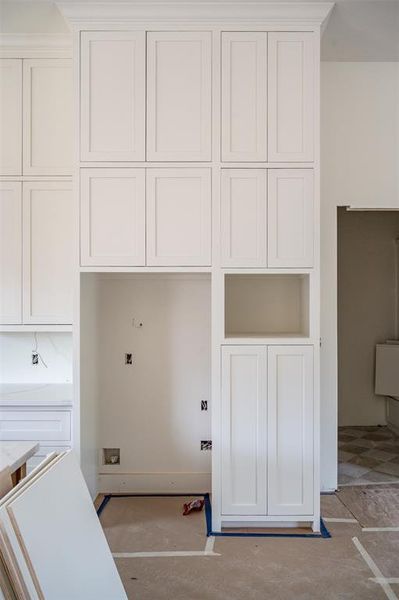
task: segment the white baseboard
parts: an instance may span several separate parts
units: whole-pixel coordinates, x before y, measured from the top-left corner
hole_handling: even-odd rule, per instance
[[[99,473],[99,492],[104,494],[111,493],[179,493],[185,494],[190,493],[197,494],[210,492],[211,488],[211,473],[114,473]]]

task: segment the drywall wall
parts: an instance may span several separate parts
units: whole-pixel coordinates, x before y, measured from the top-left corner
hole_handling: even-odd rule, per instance
[[[37,348],[47,366],[47,368],[40,359],[38,365],[32,365],[32,352],[36,347],[35,337],[33,333],[0,333],[0,383],[72,383],[72,333],[36,333]]]
[[[399,235],[399,212],[379,211],[348,211],[341,207],[338,211],[338,407],[339,425],[351,426],[362,425],[386,425],[386,398],[374,395],[375,355],[375,345],[394,338],[396,334],[397,299],[396,288],[396,239]]]
[[[1,0],[0,5],[0,33],[37,33],[56,34],[60,33],[64,34],[70,32],[68,25],[54,2],[45,0],[37,2],[31,1],[8,1]]]
[[[121,448],[121,466],[101,466],[100,491],[134,490],[139,491],[205,491],[210,490],[211,453],[200,449],[200,440],[209,440],[211,432],[210,411],[210,358],[211,328],[210,309],[211,298],[210,275],[140,275],[132,279],[121,276],[102,280],[100,284],[100,448]],[[132,365],[125,365],[125,353],[132,353]],[[201,400],[208,400],[208,411],[201,411]]]
[[[321,488],[326,491],[335,489],[337,482],[337,207],[348,205],[360,207],[399,208],[399,63],[323,62],[321,68],[321,300]]]

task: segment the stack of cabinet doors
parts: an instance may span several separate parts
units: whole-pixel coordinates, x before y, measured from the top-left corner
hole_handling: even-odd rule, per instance
[[[72,63],[70,59],[52,58],[22,59],[0,59],[0,247],[0,323],[6,326],[72,324],[72,301],[74,253],[74,231],[72,189]]]
[[[214,523],[251,518],[301,517],[311,522],[318,510],[314,500],[314,346],[317,335],[317,285],[309,285],[318,266],[315,236],[315,166],[318,162],[317,126],[317,44],[315,32],[222,31],[82,31],[80,39],[80,258],[82,267],[209,267],[218,276],[251,273],[268,277],[281,274],[305,277],[301,311],[308,327],[292,336],[249,332],[242,344],[221,333],[215,349],[221,360],[221,398],[213,398],[222,408],[214,412],[214,440],[214,463],[222,477],[214,476]],[[226,299],[223,293],[215,295],[213,320],[224,314]],[[221,331],[224,325],[217,323],[214,330]]]

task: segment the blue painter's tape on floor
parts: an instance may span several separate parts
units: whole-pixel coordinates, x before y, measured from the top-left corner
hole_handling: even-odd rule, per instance
[[[212,532],[212,510],[209,492],[204,494],[106,494],[97,511],[99,517],[111,498],[136,497],[160,497],[197,497],[202,496],[204,499],[205,516],[207,537],[213,536],[218,537],[251,537],[260,538],[264,537],[268,538],[321,538],[328,539],[332,537],[321,518],[320,525],[320,533],[274,533],[270,532],[266,533],[256,532]]]

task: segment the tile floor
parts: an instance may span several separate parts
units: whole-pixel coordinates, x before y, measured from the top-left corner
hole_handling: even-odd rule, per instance
[[[399,482],[399,438],[386,427],[340,427],[338,434],[338,482],[340,486],[361,485],[376,483],[382,483]]]

